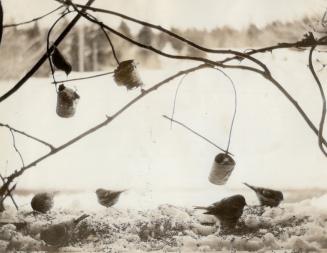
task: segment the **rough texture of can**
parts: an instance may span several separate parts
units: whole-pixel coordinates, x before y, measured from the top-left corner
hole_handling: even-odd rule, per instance
[[[61,84],[58,91],[57,98],[57,106],[56,111],[58,115],[58,116],[62,117],[67,118],[74,116],[76,109],[80,96],[72,89],[66,87],[62,84]]]
[[[220,153],[215,157],[211,170],[209,177],[209,181],[214,184],[218,185],[222,185],[226,183],[230,176],[235,166],[235,162],[232,157],[227,154],[224,153]]]
[[[121,62],[114,72],[114,79],[118,86],[124,86],[128,89],[131,89],[139,87],[143,85],[143,83],[137,70],[137,66],[134,60],[128,60]]]

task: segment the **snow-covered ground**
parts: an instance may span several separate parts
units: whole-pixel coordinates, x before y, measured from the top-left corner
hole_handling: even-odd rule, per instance
[[[202,214],[202,211],[191,208],[165,204],[153,209],[138,211],[134,209],[118,208],[104,208],[94,211],[88,211],[77,209],[69,209],[55,208],[49,213],[45,215],[41,214],[35,215],[25,208],[17,214],[12,208],[2,214],[3,219],[24,219],[28,224],[24,233],[16,231],[15,227],[7,225],[0,229],[0,250],[6,248],[9,242],[14,249],[23,251],[34,250],[50,250],[49,246],[45,245],[39,238],[39,233],[50,224],[55,224],[76,218],[86,213],[91,215],[76,227],[74,234],[74,238],[69,245],[51,251],[54,252],[200,252],[246,252],[250,251],[263,252],[327,252],[327,228],[326,224],[327,198],[326,194],[322,196],[293,203],[285,203],[276,208],[253,206],[246,206],[237,227],[231,232],[220,231],[219,222],[212,216]]]

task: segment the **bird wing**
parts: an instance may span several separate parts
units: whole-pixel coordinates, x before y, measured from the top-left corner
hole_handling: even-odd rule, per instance
[[[40,238],[48,244],[55,246],[64,243],[63,239],[66,237],[66,226],[65,226],[61,224],[56,224],[58,225],[54,225],[45,230],[41,232],[40,237]]]
[[[268,190],[263,188],[264,189],[260,189],[260,193],[267,198],[275,198],[276,196],[272,190]]]
[[[204,214],[215,214],[221,212],[223,210],[223,206],[221,201],[219,201],[214,203],[205,209],[207,209],[207,212]]]

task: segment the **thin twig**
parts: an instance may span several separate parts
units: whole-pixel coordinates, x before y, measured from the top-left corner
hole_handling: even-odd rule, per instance
[[[48,51],[46,51],[30,70],[8,91],[3,95],[0,98],[0,103],[2,102],[13,94],[20,88],[24,85],[27,80],[34,75],[36,71],[40,68],[47,59],[48,57]],[[48,50],[52,51],[55,45],[57,47],[71,30],[77,22],[81,17],[81,13],[85,11],[87,9],[82,9],[67,26],[64,30],[58,37],[53,44],[53,46]],[[95,0],[89,0],[86,5],[86,6],[90,6]]]
[[[82,80],[95,78],[103,76],[109,75],[114,73],[114,71],[110,71],[112,72],[107,72],[100,74],[90,76],[79,78],[70,79],[57,81],[56,82],[57,83],[70,82]],[[52,82],[53,85],[55,82]]]
[[[13,132],[13,130],[9,129],[12,136],[13,146],[16,152],[19,156],[23,167],[25,166],[25,164],[21,153],[17,147],[16,144],[15,136]]]
[[[50,15],[60,9],[64,7],[66,5],[62,5],[53,10],[43,15],[36,18],[34,18],[31,20],[26,21],[18,23],[10,24],[6,24],[2,27],[4,28],[17,27],[23,25],[29,24],[30,23],[35,22],[44,18]]]
[[[8,129],[20,134],[24,136],[34,140],[44,145],[49,147],[51,150],[55,149],[53,145],[49,143],[38,138],[24,132],[16,129],[7,124],[0,123],[1,128],[2,127],[4,127],[8,128]]]
[[[121,64],[120,63],[119,59],[118,59],[114,45],[111,39],[110,38],[109,34],[107,32],[103,27],[104,26],[100,26],[100,28],[103,32],[112,50],[114,58],[115,58],[117,65]],[[88,15],[94,19],[94,20],[99,22],[99,20],[95,17],[92,15],[88,13]]]
[[[9,196],[11,199],[17,211],[19,208],[11,193],[11,191],[10,193],[8,189],[9,195]],[[0,174],[0,178],[2,179],[3,183],[4,184],[5,184],[5,180],[3,176]]]
[[[3,200],[6,199],[10,194],[11,196],[11,194],[15,189],[17,185],[16,183],[14,186],[13,184],[13,186],[10,190],[9,188],[3,199]]]
[[[220,147],[212,141],[200,134],[191,128],[187,126],[183,123],[174,119],[171,118],[165,115],[163,115],[162,114],[163,118],[170,120],[170,121],[175,123],[185,128],[194,134],[203,139],[209,143],[225,153],[229,153],[227,154],[234,155],[232,154],[226,150],[224,150],[224,149]]]
[[[106,37],[111,47],[113,54],[113,55],[115,59],[117,64],[118,64],[119,66],[120,62],[117,56],[115,48],[113,44],[112,40],[111,40],[109,35],[103,27],[101,25],[101,29]]]

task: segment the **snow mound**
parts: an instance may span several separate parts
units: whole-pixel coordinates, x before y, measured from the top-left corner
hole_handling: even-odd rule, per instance
[[[185,252],[250,251],[264,252],[268,251],[289,250],[296,252],[316,252],[327,248],[327,232],[326,219],[323,210],[315,207],[313,199],[309,206],[306,201],[288,204],[275,208],[256,206],[246,206],[242,216],[234,230],[225,231],[220,229],[219,221],[212,216],[206,215],[200,210],[170,205],[161,205],[154,209],[142,211],[110,208],[90,213],[90,217],[79,223],[75,230],[73,239],[68,246],[57,250],[60,252],[75,251],[79,249],[96,252],[144,252],[157,251],[176,252],[180,251]],[[0,249],[9,248],[16,250],[45,250],[48,246],[38,238],[40,231],[50,224],[54,224],[78,217],[84,212],[57,209],[47,214],[36,214],[26,211],[12,212],[10,217],[24,220],[28,223],[24,230],[18,230],[14,225],[8,224],[0,228]],[[4,215],[9,216],[8,211]]]

